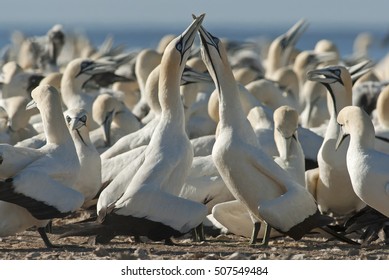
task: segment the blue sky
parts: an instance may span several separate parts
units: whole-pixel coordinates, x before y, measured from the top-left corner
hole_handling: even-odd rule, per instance
[[[375,26],[389,29],[389,0],[328,0],[324,1],[310,0],[269,0],[265,1],[257,0],[142,0],[135,1],[127,0],[23,0],[1,0],[1,10],[0,23],[3,30],[10,22],[19,26],[32,25],[51,25],[56,23],[72,26],[105,25],[119,25],[127,27],[185,24],[191,21],[191,13],[206,12],[205,25],[225,25],[232,26],[236,24],[254,26],[289,26],[301,18],[307,19],[313,28],[317,27],[360,26]]]

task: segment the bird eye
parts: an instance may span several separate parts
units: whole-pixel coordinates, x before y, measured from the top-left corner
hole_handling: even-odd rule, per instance
[[[176,44],[176,49],[181,52],[182,50],[182,42],[181,41]]]
[[[71,122],[71,118],[68,116],[66,116],[66,120],[68,124],[69,123]]]
[[[83,115],[80,119],[81,122],[86,123],[87,119],[87,116],[85,115]]]
[[[284,49],[287,47],[287,43],[286,38],[282,38],[280,44],[283,50]]]
[[[337,76],[340,76],[341,72],[339,69],[335,69],[337,70],[334,70],[334,74]]]
[[[220,40],[218,40],[220,39],[211,35],[212,36],[212,40],[213,40],[215,44],[218,44]]]
[[[80,66],[81,68],[82,69],[83,69],[93,64],[93,62],[91,61],[83,61]]]

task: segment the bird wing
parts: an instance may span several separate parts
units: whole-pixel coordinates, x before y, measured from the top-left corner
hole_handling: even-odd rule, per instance
[[[26,174],[18,175],[5,181],[0,181],[0,200],[16,204],[27,209],[36,219],[49,219],[63,217],[81,207],[84,201],[83,195],[60,182],[55,180],[44,174],[29,172]]]
[[[291,178],[286,171],[285,171],[267,156],[263,153],[253,151],[249,154],[250,158],[250,161],[257,170],[268,177],[282,188],[284,193],[280,196],[274,199],[264,201],[258,206],[258,210],[261,217],[271,225],[277,229],[286,232],[295,225],[303,221],[308,217],[315,214],[317,210],[317,206],[315,201],[311,194],[304,188],[306,187],[300,185]]]
[[[0,178],[4,179],[9,178],[13,176],[24,168],[32,162],[44,155],[41,151],[29,148],[21,147],[15,147],[11,145],[5,144],[0,144]]]
[[[205,218],[207,214],[207,209],[203,204],[179,197],[173,195],[160,190],[147,187],[145,187],[135,193],[131,196],[124,196],[116,202],[114,211],[116,214],[144,218],[154,221],[160,222],[173,228],[181,232],[185,233],[199,225]]]

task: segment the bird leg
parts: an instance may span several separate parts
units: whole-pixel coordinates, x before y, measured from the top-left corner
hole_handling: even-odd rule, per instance
[[[260,245],[264,246],[268,246],[269,239],[271,230],[271,226],[270,226],[265,222],[264,221],[265,227],[265,231],[264,236]]]
[[[50,220],[46,226],[45,229],[46,232],[52,234],[53,233],[52,228],[52,220]]]
[[[198,242],[205,241],[205,238],[203,225],[202,223],[199,225],[195,228],[194,228],[193,232],[194,238],[193,236],[193,241]]]
[[[261,227],[261,223],[259,222],[255,222],[253,228],[252,235],[250,241],[250,243],[248,244],[252,245],[256,244],[257,236]]]
[[[61,248],[61,246],[55,245],[52,244],[49,239],[46,233],[45,227],[40,227],[37,229],[46,246],[46,247],[51,249],[54,248]]]
[[[264,236],[261,243],[257,245],[264,246],[268,246],[269,239],[270,235],[271,227],[267,223],[263,221],[265,228]],[[256,244],[257,236],[259,232],[261,227],[261,223],[259,222],[255,222],[254,225],[252,235],[250,241],[250,245],[254,245]]]

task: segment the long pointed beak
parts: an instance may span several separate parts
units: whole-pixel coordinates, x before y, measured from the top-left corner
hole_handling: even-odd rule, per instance
[[[313,81],[329,84],[336,82],[338,80],[338,76],[337,76],[333,73],[330,71],[326,69],[315,69],[317,70],[312,70],[307,73],[307,79]]]
[[[215,39],[219,39],[210,34],[203,26],[200,26],[199,30],[200,39],[202,44],[203,50],[204,48],[207,53],[209,56],[209,54],[207,46],[206,48],[207,44],[211,45],[217,49],[219,52],[217,42],[215,42]],[[196,18],[193,14],[192,16],[195,18]]]
[[[284,46],[285,48],[295,46],[297,42],[303,33],[304,33],[308,26],[308,23],[303,19],[301,19],[286,32],[285,35],[286,44]]]
[[[26,106],[26,110],[30,110],[34,108],[37,108],[37,102],[36,104],[35,100],[31,100]]]
[[[77,130],[81,128],[81,127],[85,125],[84,123],[77,118],[73,118],[70,123],[69,128],[70,126],[70,130]]]
[[[102,63],[98,62],[94,62],[82,69],[81,70],[76,76],[76,77],[82,74],[87,74],[91,76],[95,74],[98,74],[107,72],[111,72],[115,71],[115,64],[111,62]]]
[[[191,49],[192,46],[196,36],[196,34],[205,16],[205,14],[201,14],[201,15],[194,19],[194,20],[191,24],[181,35],[183,44],[182,53],[183,54],[187,51]]]
[[[371,62],[370,60],[365,60],[361,62],[347,68],[350,74],[351,75],[355,74],[366,68],[370,69],[371,65],[370,66]]]
[[[345,134],[342,128],[343,127],[340,127],[338,136],[335,146],[335,150],[338,150],[339,147],[344,140],[348,135],[349,134]]]
[[[184,70],[181,80],[181,85],[186,85],[191,83],[204,82],[214,82],[208,73],[202,73],[198,72],[193,69],[189,67],[185,67]]]
[[[281,157],[285,159],[287,159],[289,157],[291,150],[290,148],[292,140],[293,137],[286,138],[282,136],[280,138],[281,141],[280,142],[281,145],[277,148],[281,151],[279,151]]]
[[[110,136],[111,126],[114,114],[114,111],[112,111],[108,113],[105,120],[103,124],[104,136],[105,144],[108,148],[111,144],[111,141]]]
[[[287,65],[291,54],[297,42],[301,36],[305,31],[307,29],[308,25],[305,20],[301,19],[284,34],[282,35],[283,37],[281,46],[283,49],[281,60],[281,64],[283,65]]]
[[[358,72],[351,75],[352,84],[354,85],[355,82],[361,77],[365,74],[369,72],[372,68],[367,68],[365,69],[364,69]]]
[[[372,62],[369,60],[365,60],[348,68],[348,70],[351,76],[352,82],[353,85],[359,78],[371,70],[373,66]]]

